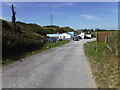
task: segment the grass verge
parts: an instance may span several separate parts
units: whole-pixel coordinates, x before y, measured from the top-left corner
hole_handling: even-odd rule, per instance
[[[13,55],[6,57],[8,58],[2,59],[2,64],[4,65],[11,64],[16,61],[20,61],[18,60],[22,61],[23,58],[36,54],[44,51],[48,49],[52,48],[65,44],[69,42],[69,40],[65,40],[61,41],[57,41],[56,43],[45,43],[41,49],[36,50],[28,52],[20,53]]]
[[[117,88],[119,87],[118,78],[118,73],[119,75],[118,68],[118,57],[116,56],[106,48],[104,42],[98,42],[97,47],[97,53],[96,50],[96,43],[94,40],[93,42],[89,42],[85,44],[84,45],[85,53],[88,58],[89,62],[90,62],[91,66],[95,81],[96,81],[98,89],[99,87],[102,88]]]

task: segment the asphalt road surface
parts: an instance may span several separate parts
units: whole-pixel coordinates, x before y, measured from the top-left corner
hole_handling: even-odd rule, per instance
[[[87,39],[89,40],[71,41],[64,45],[54,48],[47,50],[43,52],[24,59],[23,62],[18,61],[13,64],[3,67],[2,76],[2,87],[5,88],[91,88],[96,87],[94,83],[95,83],[91,76],[92,76],[89,70],[87,70],[91,68],[89,66],[86,62],[87,60],[85,56],[84,51],[83,44],[86,42],[96,40],[94,39]]]

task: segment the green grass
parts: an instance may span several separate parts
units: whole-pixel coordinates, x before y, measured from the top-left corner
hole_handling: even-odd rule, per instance
[[[16,61],[22,61],[20,60],[26,57],[28,57],[35,54],[40,53],[48,49],[52,48],[65,44],[69,42],[69,40],[64,40],[62,41],[57,41],[57,43],[45,43],[43,47],[40,49],[28,52],[20,53],[13,55],[12,55],[8,57],[6,58],[8,59],[3,59],[2,61],[3,65],[11,64]]]
[[[88,58],[89,62],[90,62],[93,73],[94,76],[97,84],[97,87],[104,88],[115,88],[119,87],[118,78],[118,61],[117,56],[113,55],[113,52],[110,52],[105,46],[104,42],[98,42],[97,45],[97,53],[96,50],[96,42],[94,41],[95,42],[91,42],[87,43],[84,45],[85,53]]]

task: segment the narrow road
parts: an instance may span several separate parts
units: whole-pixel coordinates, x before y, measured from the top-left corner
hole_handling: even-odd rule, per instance
[[[88,39],[90,40],[71,41],[68,43],[64,45],[54,48],[50,49],[38,54],[32,56],[27,58],[22,62],[19,61],[15,63],[8,66],[3,67],[2,80],[2,87],[5,88],[93,88],[96,86],[92,84],[95,82],[91,80],[91,74],[88,70],[89,66],[86,62],[87,60],[85,56],[84,51],[83,44],[86,42],[96,40],[94,39]]]

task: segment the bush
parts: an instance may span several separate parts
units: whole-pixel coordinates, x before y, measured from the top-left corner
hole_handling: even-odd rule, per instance
[[[3,26],[2,31],[3,29],[2,44],[2,54],[3,58],[6,58],[12,55],[16,54],[30,51],[34,50],[39,49],[44,45],[44,42],[45,36],[41,35],[36,32],[27,30],[28,29],[30,28],[26,28],[26,30],[22,29],[21,30],[21,26],[20,28],[18,24],[17,28],[18,26],[19,28],[21,32],[20,31],[17,35],[13,35],[12,32],[13,27],[12,29],[12,24],[8,22],[4,21],[3,22]]]
[[[62,41],[62,39],[59,39],[59,41]]]

